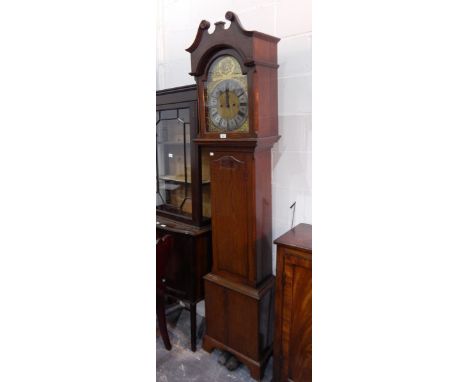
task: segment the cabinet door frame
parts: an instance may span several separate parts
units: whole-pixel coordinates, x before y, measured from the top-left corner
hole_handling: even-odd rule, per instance
[[[200,227],[209,225],[210,219],[203,216],[202,205],[202,193],[201,162],[200,147],[193,142],[198,133],[199,127],[198,104],[196,85],[190,85],[181,87],[160,90],[156,92],[157,104],[156,108],[157,112],[174,109],[188,108],[190,117],[190,157],[186,158],[191,164],[190,174],[191,182],[189,185],[191,191],[192,211],[190,216],[175,212],[157,208],[157,214],[172,219],[188,224],[192,224]]]

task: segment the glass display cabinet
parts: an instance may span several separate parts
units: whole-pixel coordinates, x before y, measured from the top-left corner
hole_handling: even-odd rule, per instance
[[[196,85],[161,90],[157,92],[156,156],[157,178],[157,214],[198,226],[208,225],[210,218],[210,185],[208,153],[199,149],[193,142],[198,132],[198,110]]]
[[[174,239],[174,244],[167,263],[165,274],[166,295],[183,303],[184,307],[190,311],[190,348],[196,352],[196,304],[204,299],[204,288],[203,277],[211,270],[211,235],[210,218],[211,214],[210,191],[209,153],[200,149],[193,141],[198,132],[198,106],[196,85],[161,90],[156,92],[157,111],[156,138],[156,181],[157,187],[156,234],[159,238],[169,233]]]

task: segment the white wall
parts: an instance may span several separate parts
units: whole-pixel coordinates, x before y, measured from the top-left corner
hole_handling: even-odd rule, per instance
[[[157,47],[157,89],[193,84],[195,80],[190,75],[190,55],[184,50],[193,43],[200,20],[205,19],[211,23],[210,31],[214,30],[214,21],[225,21],[224,16],[228,10],[236,13],[245,29],[256,30],[281,38],[278,48],[279,73],[279,132],[281,138],[272,151],[273,240],[290,228],[292,215],[290,205],[296,200],[295,224],[303,222],[311,224],[311,145],[311,0],[243,0],[225,1],[203,0],[158,0]],[[273,270],[276,262],[276,245],[274,247]]]

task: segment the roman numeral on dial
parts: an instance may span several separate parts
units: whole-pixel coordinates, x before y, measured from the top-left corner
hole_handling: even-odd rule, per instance
[[[227,79],[219,82],[212,88],[206,100],[206,112],[212,125],[221,130],[228,131],[234,131],[242,127],[248,117],[248,96],[247,91],[242,82],[235,79]]]
[[[214,107],[217,106],[217,99],[213,97],[209,97],[208,102],[208,106]]]

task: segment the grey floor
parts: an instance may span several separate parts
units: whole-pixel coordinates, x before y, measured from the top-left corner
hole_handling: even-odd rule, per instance
[[[223,366],[219,365],[217,361],[218,357],[221,353],[215,349],[211,354],[205,351],[201,347],[201,340],[204,330],[204,321],[202,317],[197,315],[198,336],[197,343],[197,351],[193,353],[190,349],[190,327],[189,312],[184,309],[177,309],[168,315],[168,328],[170,339],[172,346],[172,350],[166,351],[158,330],[156,341],[156,355],[157,377],[157,382],[177,382],[182,381],[193,382],[256,381],[250,377],[249,371],[242,363],[239,368],[233,371],[229,371]],[[262,381],[272,381],[272,359],[270,356]]]

